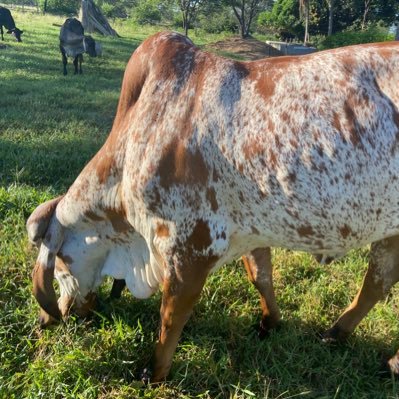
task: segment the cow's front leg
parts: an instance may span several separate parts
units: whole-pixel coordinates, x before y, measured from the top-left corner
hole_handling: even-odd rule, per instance
[[[200,262],[194,262],[190,265],[174,264],[171,268],[164,281],[161,311],[161,323],[159,339],[156,345],[153,363],[153,375],[150,381],[157,382],[164,380],[167,376],[169,372],[176,347],[183,328],[190,316],[194,305],[198,299],[211,266]]]
[[[361,288],[353,301],[330,329],[325,332],[324,337],[324,341],[332,341],[347,337],[378,301],[384,299],[390,289],[399,279],[399,236],[395,236],[390,238],[376,242],[371,245],[369,266]]]
[[[259,248],[254,250],[249,254],[242,257],[249,279],[254,285],[259,292],[262,311],[262,317],[259,330],[259,337],[264,338],[270,330],[276,327],[280,319],[280,312],[275,297],[273,285],[272,272],[271,252],[270,248]]]
[[[3,27],[4,26],[0,25],[0,29],[2,41],[4,41],[4,34]]]
[[[63,46],[60,45],[60,50],[62,55],[63,71],[63,75],[66,76],[67,74],[67,67],[66,69],[67,63],[67,57],[64,49]]]

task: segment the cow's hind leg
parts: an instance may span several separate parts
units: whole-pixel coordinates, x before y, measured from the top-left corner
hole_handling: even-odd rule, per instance
[[[123,290],[126,286],[126,281],[123,279],[114,279],[114,280],[111,291],[110,296],[111,299],[117,299],[121,297],[121,294]]]
[[[83,55],[81,54],[78,55],[79,69],[79,74],[82,74],[82,69]]]
[[[190,265],[176,265],[176,260],[164,280],[161,310],[161,323],[159,339],[156,345],[154,357],[152,382],[158,382],[164,380],[168,374],[171,366],[173,355],[183,328],[190,316],[192,312],[194,304],[197,302],[210,269],[210,266],[201,262],[194,262]],[[143,379],[145,380],[149,377],[144,374]]]
[[[3,27],[4,26],[0,25],[0,29],[2,41],[4,41],[4,34]]]
[[[270,329],[276,327],[280,319],[280,312],[275,299],[272,276],[272,270],[271,253],[270,248],[257,248],[249,254],[242,257],[250,281],[252,282],[259,292],[262,311],[262,317],[259,330],[259,337],[262,338],[266,336]]]
[[[384,299],[390,289],[399,279],[399,235],[373,243],[371,246],[369,266],[361,288],[353,301],[336,322],[324,335],[324,340],[329,341],[344,338],[349,335],[378,301]]]
[[[64,76],[67,75],[67,67],[66,69],[67,63],[67,57],[64,49],[60,44],[60,49],[62,56],[63,70],[63,74]]]

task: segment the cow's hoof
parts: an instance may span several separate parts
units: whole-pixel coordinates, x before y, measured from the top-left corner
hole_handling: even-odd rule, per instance
[[[38,321],[41,329],[45,329],[50,326],[58,323],[59,321],[54,318],[42,309],[41,310],[39,314]]]
[[[262,340],[269,336],[270,331],[276,329],[279,325],[279,320],[277,320],[269,316],[265,317],[264,316],[257,327],[258,339]]]
[[[387,368],[390,372],[393,375],[398,378],[399,376],[399,350],[392,358],[387,361]]]
[[[63,72],[63,75],[66,76],[67,74],[67,72]]]
[[[145,368],[141,373],[140,375],[140,379],[143,384],[146,385],[150,384],[151,382],[152,373],[150,369],[149,368]]]
[[[329,329],[322,334],[321,333],[322,342],[327,343],[336,343],[340,341],[344,341],[349,335],[349,333],[344,331],[340,328],[337,326],[333,326],[333,327]]]

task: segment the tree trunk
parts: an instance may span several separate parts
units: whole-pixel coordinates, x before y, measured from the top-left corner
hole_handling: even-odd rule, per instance
[[[364,6],[365,6],[362,20],[361,29],[362,30],[366,29],[365,28],[367,17],[369,11],[370,1],[372,0],[364,0]]]
[[[96,31],[104,35],[105,36],[109,35],[114,36],[119,36],[116,31],[112,28],[105,17],[102,13],[100,9],[94,4],[93,0],[82,0],[81,5],[80,13],[80,17],[82,24],[84,28],[86,33],[92,33]]]
[[[186,37],[188,37],[189,23],[189,18],[187,9],[183,9],[182,11],[183,25],[184,32]]]
[[[328,28],[328,36],[331,36],[333,31],[333,20],[334,4],[334,0],[329,0],[328,5],[329,11]]]
[[[399,22],[397,22],[396,27],[395,40],[398,40],[399,42]]]
[[[43,7],[43,14],[45,14],[47,12],[48,0],[44,0]]]
[[[305,0],[305,27],[304,44],[306,45],[309,41],[309,0]]]

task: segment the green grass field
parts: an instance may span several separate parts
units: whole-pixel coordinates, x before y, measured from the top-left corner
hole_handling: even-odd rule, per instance
[[[30,275],[37,251],[28,244],[24,224],[31,211],[40,203],[64,192],[104,141],[110,129],[116,108],[124,67],[130,55],[142,40],[156,30],[119,24],[114,25],[123,39],[102,38],[104,56],[98,59],[85,59],[83,76],[73,76],[71,64],[68,76],[64,78],[58,46],[58,29],[52,23],[62,23],[62,18],[32,14],[14,13],[18,26],[25,31],[23,43],[17,44],[7,35],[6,49],[0,49],[0,398],[246,398],[399,398],[399,385],[392,379],[382,378],[379,371],[381,359],[399,348],[398,289],[383,303],[378,304],[345,344],[329,346],[320,341],[317,334],[327,328],[350,302],[360,285],[367,263],[367,249],[357,251],[329,266],[320,266],[307,254],[274,250],[275,286],[283,317],[282,326],[265,340],[259,342],[254,327],[260,316],[257,292],[248,282],[240,261],[226,266],[209,278],[200,301],[184,331],[176,353],[169,381],[157,387],[142,387],[138,379],[141,369],[148,364],[157,334],[159,318],[160,294],[146,301],[135,300],[128,292],[112,303],[107,300],[110,284],[105,284],[100,293],[100,308],[91,320],[85,321],[71,317],[67,323],[44,331],[40,330],[37,322],[38,306],[32,297]],[[204,44],[218,37],[194,37],[194,43]]]

